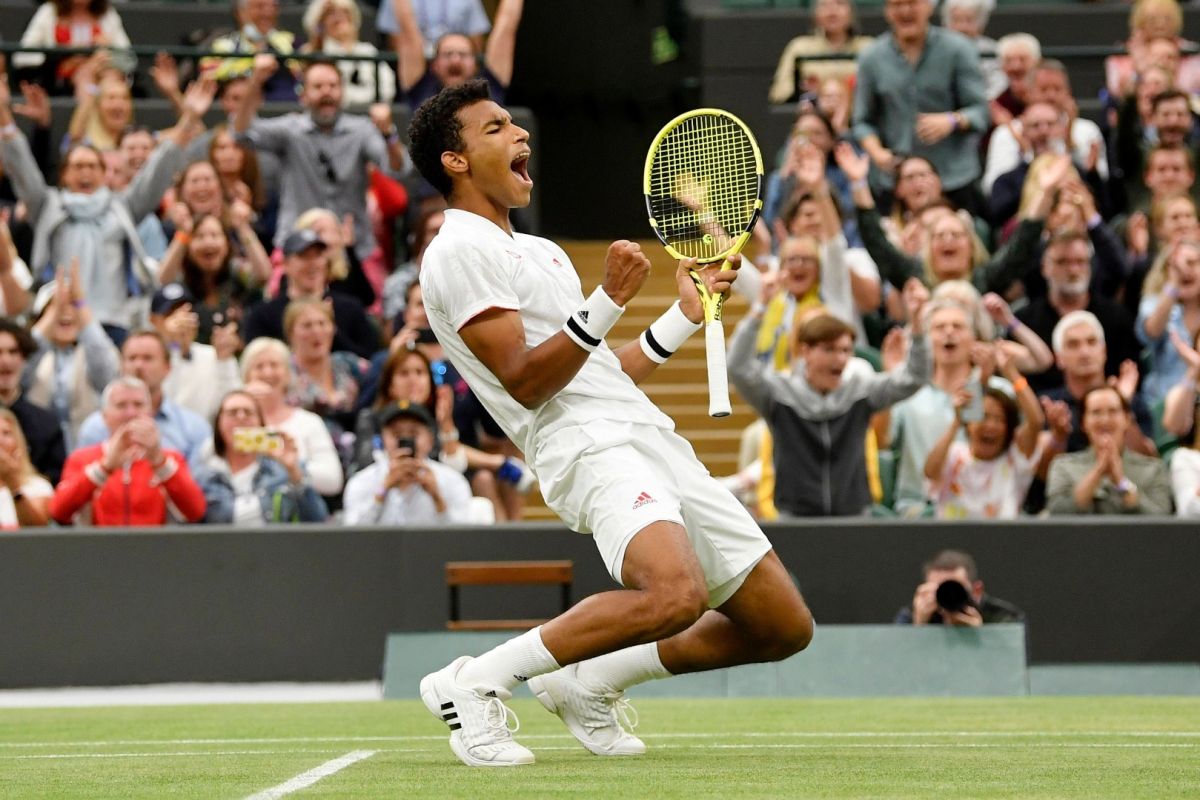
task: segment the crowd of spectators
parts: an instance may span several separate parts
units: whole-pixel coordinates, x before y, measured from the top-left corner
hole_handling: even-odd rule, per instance
[[[0,522],[5,528],[62,525],[125,526],[204,522],[252,526],[284,522],[423,524],[519,519],[534,477],[441,352],[423,313],[417,276],[423,244],[435,233],[442,206],[412,169],[392,113],[394,101],[413,105],[442,86],[484,75],[500,94],[510,81],[522,0],[502,0],[491,24],[478,0],[449,4],[450,16],[433,13],[441,3],[404,0],[389,5],[397,45],[417,43],[394,70],[360,34],[363,11],[354,0],[311,0],[298,30],[283,25],[277,0],[234,0],[235,27],[206,41],[210,54],[191,65],[160,53],[145,74],[179,117],[166,131],[137,124],[133,61],[119,6],[104,0],[55,0],[37,8],[21,41],[29,47],[90,49],[86,53],[16,53],[0,83]],[[52,142],[52,96],[75,98],[64,139]],[[294,106],[278,117],[258,113],[267,100]],[[432,226],[427,235],[406,247],[406,233]]]
[[[178,116],[165,131],[138,125],[120,7],[105,0],[55,0],[39,6],[21,40],[26,46],[93,48],[85,54],[15,53],[0,91],[0,525],[311,522],[426,524],[518,519],[534,477],[439,347],[424,316],[419,275],[422,253],[443,220],[441,198],[412,171],[392,103],[418,104],[444,86],[482,77],[501,102],[511,82],[523,0],[500,0],[490,21],[478,1],[387,0],[378,7],[379,47],[397,52],[394,70],[362,36],[363,9],[353,0],[310,0],[298,30],[281,28],[278,0],[234,0],[236,27],[208,39],[211,55],[186,66],[160,54],[147,75]],[[863,514],[1008,519],[1023,514],[1200,514],[1196,380],[1200,380],[1200,239],[1195,180],[1197,66],[1176,0],[1137,0],[1125,54],[1111,57],[1099,105],[1073,94],[1069,65],[1047,57],[1031,34],[987,37],[990,0],[944,0],[937,25],[933,0],[884,0],[885,34],[862,36],[851,0],[815,0],[812,32],[788,43],[768,89],[768,102],[796,104],[793,132],[770,163],[763,218],[737,285],[752,307],[730,341],[733,383],[761,417],[744,435],[740,470],[727,481],[761,519]],[[51,141],[51,95],[76,99],[63,141]],[[259,116],[266,101],[295,104],[281,116]]]
[[[1196,380],[1200,375],[1200,247],[1194,167],[1197,137],[1196,57],[1181,36],[1182,12],[1177,0],[1137,0],[1130,9],[1130,36],[1124,51],[1107,59],[1107,86],[1097,99],[1076,96],[1067,63],[1043,56],[1039,40],[1025,32],[989,39],[990,0],[944,0],[938,27],[932,0],[884,0],[885,33],[871,40],[858,36],[850,2],[826,0],[813,4],[813,33],[793,39],[781,55],[767,101],[796,104],[795,123],[768,179],[759,247],[738,283],[752,307],[731,340],[731,379],[763,419],[744,434],[740,470],[727,481],[762,518],[864,514],[1009,519],[1024,514],[1195,514]]]

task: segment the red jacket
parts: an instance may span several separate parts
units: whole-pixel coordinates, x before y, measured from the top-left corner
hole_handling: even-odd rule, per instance
[[[142,459],[132,462],[127,476],[124,470],[115,470],[99,488],[93,480],[96,471],[87,469],[102,460],[104,444],[78,449],[70,455],[64,464],[62,477],[50,502],[50,515],[61,524],[70,524],[77,513],[90,503],[92,524],[96,526],[158,526],[168,523],[168,502],[188,521],[197,522],[202,519],[206,509],[205,497],[191,475],[186,462],[181,454],[172,450],[164,450],[165,457],[176,466],[172,474],[160,483],[149,461]]]

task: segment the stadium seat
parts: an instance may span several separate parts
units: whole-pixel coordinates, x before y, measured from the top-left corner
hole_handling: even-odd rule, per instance
[[[526,630],[544,623],[547,619],[461,619],[460,588],[467,586],[559,585],[561,593],[561,611],[565,612],[571,606],[571,589],[573,582],[573,562],[569,560],[548,560],[544,561],[470,561],[448,562],[446,566],[446,582],[449,589],[450,617],[446,627],[450,630],[466,631]]]

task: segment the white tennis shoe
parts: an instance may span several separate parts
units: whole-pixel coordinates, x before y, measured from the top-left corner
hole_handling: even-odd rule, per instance
[[[578,679],[576,663],[554,672],[531,678],[526,684],[545,708],[560,717],[574,736],[593,754],[604,756],[627,756],[644,754],[646,750],[644,742],[629,731],[637,727],[637,713],[625,698],[623,692],[607,693],[597,692]]]
[[[519,722],[514,712],[503,703],[512,697],[506,689],[485,687],[465,688],[458,684],[456,679],[461,668],[472,659],[464,655],[446,667],[423,678],[419,686],[422,701],[432,714],[448,725],[451,731],[449,741],[452,751],[466,765],[480,767],[504,767],[534,764],[534,753],[513,740],[512,733],[519,729]]]

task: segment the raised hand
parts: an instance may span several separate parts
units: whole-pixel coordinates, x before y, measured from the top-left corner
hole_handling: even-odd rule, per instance
[[[180,77],[177,64],[173,57],[165,52],[158,52],[155,57],[154,64],[150,67],[149,72],[155,85],[163,96],[172,99],[178,97],[181,92]]]
[[[211,336],[211,344],[215,350],[218,360],[225,360],[233,357],[242,348],[242,340],[239,334],[237,322],[231,322],[225,325],[214,326]]]
[[[825,160],[824,155],[816,145],[806,143],[799,146],[796,176],[800,186],[810,190],[817,190],[825,184]]]
[[[275,56],[269,53],[260,53],[254,56],[251,79],[255,83],[261,87],[279,68],[279,64]]]
[[[1137,363],[1127,358],[1119,367],[1119,375],[1108,378],[1108,385],[1113,387],[1120,393],[1127,403],[1131,401],[1136,392],[1140,374]]]
[[[379,131],[385,138],[391,135],[395,127],[392,108],[388,103],[372,103],[368,109],[368,116]]]
[[[605,276],[602,287],[616,305],[623,306],[638,293],[649,276],[650,262],[637,243],[626,240],[618,240],[608,247],[605,262]]]
[[[1173,346],[1180,357],[1188,366],[1193,372],[1200,371],[1200,353],[1185,340],[1176,330],[1172,328],[1168,332]]]
[[[833,151],[836,163],[851,182],[865,180],[868,176],[871,161],[869,156],[865,153],[859,153],[855,151],[854,147],[847,142],[843,141],[838,143]]]
[[[983,307],[996,324],[1002,327],[1007,328],[1011,326],[1015,318],[1008,303],[999,295],[993,292],[989,292],[983,296],[982,301]]]
[[[454,392],[451,386],[444,384],[436,387],[435,398],[435,417],[440,431],[450,431],[456,429],[453,418]]]
[[[51,126],[52,111],[48,94],[40,85],[22,82],[20,86],[24,103],[11,105],[12,113],[29,118],[37,127],[46,128]]]
[[[1054,437],[1062,441],[1066,441],[1073,429],[1070,409],[1064,401],[1054,401],[1042,396],[1040,400],[1049,429]]]
[[[1061,185],[1074,168],[1069,155],[1057,155],[1040,171],[1038,178],[1038,188],[1043,192],[1049,192]]]
[[[924,329],[924,323],[922,311],[930,296],[927,288],[918,278],[910,278],[904,285],[902,292],[905,307],[914,333],[922,333]]]
[[[199,121],[205,115],[211,106],[215,98],[218,86],[217,82],[210,77],[201,77],[190,84],[184,94],[181,106],[183,115],[190,115]]]
[[[1150,241],[1149,221],[1145,213],[1138,211],[1129,216],[1126,228],[1126,245],[1131,255],[1140,256],[1148,253]]]
[[[981,381],[986,385],[986,380],[996,372],[996,359],[995,348],[989,343],[977,342],[971,346],[970,354],[972,363],[979,368]]]
[[[901,364],[907,356],[908,340],[902,327],[897,326],[890,329],[883,339],[880,349],[882,366],[885,372],[889,372]]]
[[[769,304],[780,290],[781,283],[778,271],[762,274],[760,281],[760,289],[758,298],[758,302],[765,306]]]

